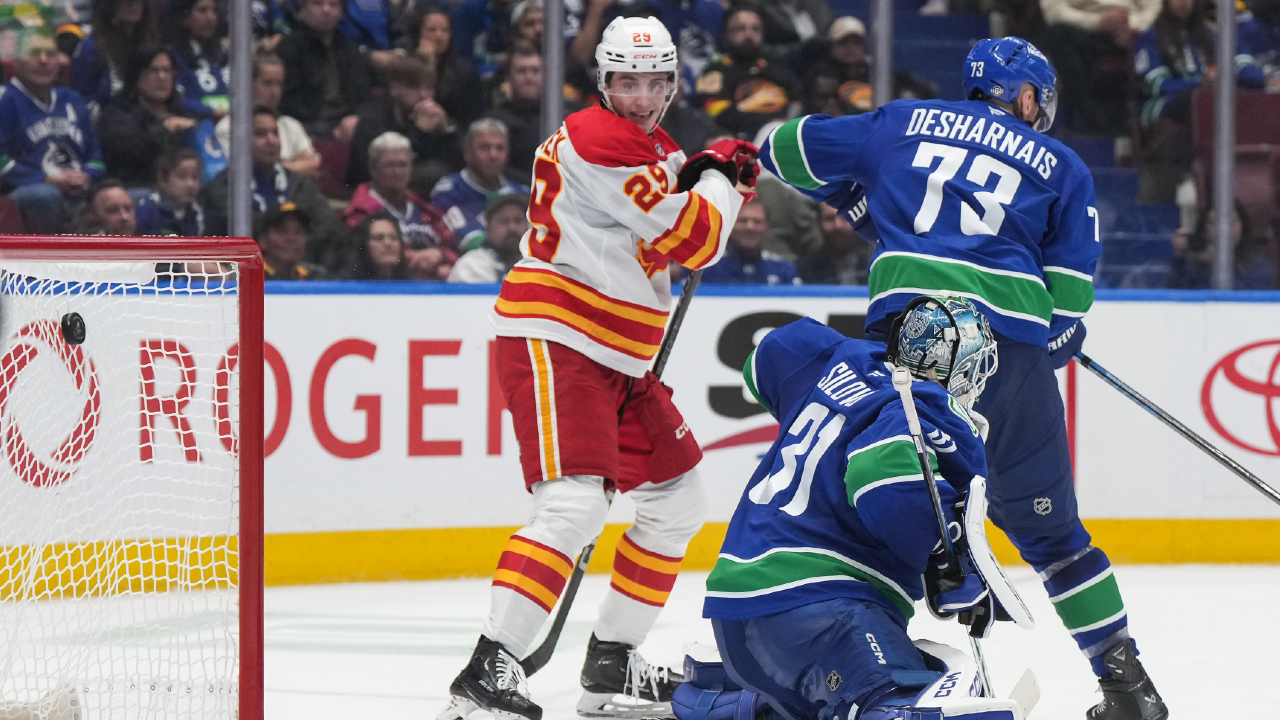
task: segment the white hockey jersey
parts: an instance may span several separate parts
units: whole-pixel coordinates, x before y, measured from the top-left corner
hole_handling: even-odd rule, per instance
[[[506,277],[490,320],[500,336],[541,338],[563,344],[608,367],[634,377],[643,376],[659,348],[671,305],[668,258],[694,270],[718,262],[744,199],[719,171],[707,171],[688,193],[675,192],[677,174],[687,157],[660,127],[650,134],[599,105],[570,115],[559,130],[539,148],[535,161],[528,217],[532,227],[522,241],[523,258]]]

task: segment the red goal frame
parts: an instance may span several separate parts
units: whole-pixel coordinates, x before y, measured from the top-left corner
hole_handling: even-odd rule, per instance
[[[237,263],[237,290],[239,314],[239,418],[240,522],[238,542],[239,648],[239,720],[263,720],[263,595],[264,573],[263,542],[264,529],[263,510],[263,311],[264,279],[262,253],[254,240],[242,238],[176,238],[45,236],[0,236],[0,258],[11,260],[125,262],[154,261],[158,262],[213,261]]]

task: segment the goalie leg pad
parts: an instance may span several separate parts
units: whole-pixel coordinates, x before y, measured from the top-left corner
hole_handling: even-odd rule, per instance
[[[763,694],[771,707],[788,717],[799,719],[830,717],[833,709],[844,703],[852,703],[885,685],[919,688],[929,685],[940,676],[926,665],[923,658],[907,636],[903,619],[876,602],[847,597],[810,604],[768,616],[741,621],[714,619],[712,625],[730,677],[746,689]]]
[[[686,679],[675,691],[672,700],[672,711],[679,720],[756,720],[757,714],[768,707],[759,694],[745,690],[730,678],[715,649],[695,644],[686,648],[687,653],[683,667],[683,674]]]

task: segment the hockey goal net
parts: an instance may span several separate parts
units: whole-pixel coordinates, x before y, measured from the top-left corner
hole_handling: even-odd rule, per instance
[[[226,238],[177,239],[0,237],[0,720],[80,720],[152,718],[261,718],[262,486],[262,264],[253,242]]]

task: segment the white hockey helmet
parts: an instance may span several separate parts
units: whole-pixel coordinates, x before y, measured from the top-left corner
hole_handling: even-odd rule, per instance
[[[609,73],[618,72],[651,73],[660,72],[669,74],[670,87],[662,109],[663,116],[674,97],[678,70],[677,49],[668,30],[656,17],[617,17],[608,25],[596,50],[598,88],[607,107],[613,111],[606,88]]]

